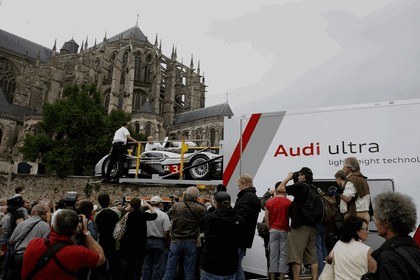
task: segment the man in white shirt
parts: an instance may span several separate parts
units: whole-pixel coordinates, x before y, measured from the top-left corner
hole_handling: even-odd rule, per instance
[[[126,145],[128,140],[137,143],[138,141],[131,137],[129,132],[127,128],[127,122],[123,122],[120,128],[115,132],[110,153],[109,153],[111,158],[106,174],[105,180],[110,180],[110,173],[112,169],[111,167],[117,162],[119,162],[120,167],[118,171],[118,178],[123,170],[122,168],[125,158],[124,154],[127,154],[127,149]]]
[[[154,137],[152,136],[148,136],[147,140],[148,142],[145,147],[145,150],[143,151],[149,151],[162,149],[162,145],[159,143],[158,142],[154,142]]]
[[[166,266],[166,262],[163,258],[163,254],[168,243],[169,239],[169,229],[170,223],[169,216],[164,212],[160,209],[163,207],[162,200],[159,196],[153,196],[150,201],[150,203],[154,209],[158,216],[155,220],[151,221],[147,221],[147,248],[146,255],[144,260],[142,278],[143,280],[158,279],[162,279],[164,270]]]
[[[339,195],[340,199],[340,212],[344,214],[344,219],[351,215],[360,217],[364,219],[368,224],[370,220],[369,210],[370,200],[370,189],[365,177],[360,171],[360,166],[358,160],[354,157],[350,157],[345,159],[344,160],[343,169],[347,176],[344,185],[344,189],[343,194]]]

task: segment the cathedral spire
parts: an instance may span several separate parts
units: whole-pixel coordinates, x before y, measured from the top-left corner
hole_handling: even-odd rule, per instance
[[[158,47],[158,33],[156,33],[155,41],[154,46],[157,47]]]
[[[87,50],[88,46],[88,36],[86,36],[85,46],[84,49]]]
[[[197,73],[199,76],[200,72],[200,60],[198,60]]]
[[[162,49],[162,40],[160,40],[159,49],[160,52]]]
[[[84,41],[82,40],[81,48],[80,49],[80,53],[82,53],[84,49]]]
[[[56,52],[56,48],[57,50],[56,46],[57,40],[56,38],[52,49],[53,52]]]
[[[193,55],[191,55],[190,67],[192,70],[194,66],[193,61]]]
[[[103,41],[104,43],[107,39],[107,33],[106,31],[103,39]]]

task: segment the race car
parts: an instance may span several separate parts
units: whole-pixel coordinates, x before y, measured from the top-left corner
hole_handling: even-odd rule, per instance
[[[140,157],[140,163],[138,177],[143,178],[151,178],[155,174],[162,178],[179,178],[179,174],[181,165],[181,154],[176,151],[158,150],[143,152]],[[201,180],[222,179],[222,156],[212,153],[204,151],[194,151],[196,152],[184,154],[184,173],[187,179]],[[110,179],[117,179],[119,173],[125,176],[134,177],[136,172],[136,167],[137,157],[129,154],[125,155],[124,166],[120,166],[119,161],[110,167],[110,155],[105,156],[95,165],[95,176],[101,176],[105,177],[108,168],[111,168]]]

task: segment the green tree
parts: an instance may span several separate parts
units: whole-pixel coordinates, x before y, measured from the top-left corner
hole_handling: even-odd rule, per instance
[[[48,173],[54,173],[59,176],[76,175],[92,175],[94,166],[101,157],[109,152],[114,131],[119,127],[123,121],[128,121],[131,119],[130,115],[120,111],[113,111],[109,116],[102,104],[101,96],[94,85],[72,86],[66,86],[63,92],[63,98],[51,104],[47,104],[43,105],[42,120],[40,123],[40,133],[26,137],[23,145],[22,152],[25,159],[32,161],[39,157],[44,164]]]

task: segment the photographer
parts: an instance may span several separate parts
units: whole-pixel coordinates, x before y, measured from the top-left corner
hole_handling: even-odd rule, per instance
[[[52,276],[55,279],[74,279],[77,275],[77,271],[82,268],[99,266],[105,262],[105,256],[101,247],[93,238],[87,230],[87,221],[84,215],[82,215],[83,234],[86,236],[86,247],[75,245],[71,238],[77,233],[77,228],[79,224],[79,216],[74,210],[64,209],[58,213],[52,226],[52,230],[48,238],[36,238],[30,241],[26,249],[23,260],[22,279],[51,279]],[[41,258],[45,258],[44,254],[56,246],[55,243],[61,243],[65,246],[54,253],[54,261],[49,258],[45,264],[40,269],[36,269],[38,263]]]

